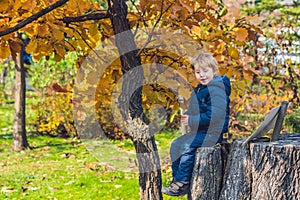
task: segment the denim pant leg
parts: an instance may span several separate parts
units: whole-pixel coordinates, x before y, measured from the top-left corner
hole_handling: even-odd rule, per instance
[[[191,177],[195,159],[195,153],[197,148],[201,146],[205,137],[205,134],[187,134],[182,136],[175,140],[174,141],[171,146],[171,151],[170,149],[172,164],[173,176],[176,180],[180,181],[189,182]]]
[[[170,155],[172,163],[172,176],[175,178],[179,167],[181,157],[184,151],[184,149],[189,147],[193,139],[194,135],[188,134],[186,134],[179,137],[172,142],[170,150]]]

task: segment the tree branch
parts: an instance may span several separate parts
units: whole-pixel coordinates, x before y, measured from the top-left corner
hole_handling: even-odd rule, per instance
[[[65,3],[69,1],[70,0],[60,0],[55,3],[51,5],[44,9],[43,9],[37,13],[25,19],[19,23],[15,26],[11,28],[5,29],[7,30],[0,31],[0,37],[17,31],[24,27],[28,24],[36,20],[42,16],[61,6],[65,4]]]
[[[107,13],[103,13],[95,12],[97,13],[93,13],[80,16],[72,17],[65,17],[61,19],[61,21],[67,24],[74,22],[83,22],[89,20],[99,20],[109,18],[109,14],[106,12]]]
[[[163,11],[164,0],[162,0],[161,9],[160,15],[159,16],[154,25],[150,34],[149,35],[149,36],[147,40],[143,46],[139,51],[137,54],[137,55],[141,55],[140,54],[147,45],[151,42],[152,42],[152,37],[155,29],[157,25],[160,21],[164,13],[166,13],[176,1],[177,0],[175,0],[164,10]]]

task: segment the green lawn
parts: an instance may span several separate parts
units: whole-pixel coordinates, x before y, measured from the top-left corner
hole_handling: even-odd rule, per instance
[[[0,112],[1,116],[0,123],[0,199],[32,200],[33,199],[81,199],[105,199],[109,200],[114,199],[139,199],[138,173],[136,167],[132,166],[133,171],[128,167],[117,169],[113,165],[119,166],[123,164],[116,162],[116,158],[124,158],[128,157],[135,159],[134,149],[131,141],[127,140],[120,142],[105,141],[110,145],[114,146],[114,150],[102,148],[93,153],[89,152],[86,148],[91,144],[70,138],[66,139],[62,138],[47,136],[40,136],[28,133],[28,141],[33,150],[27,150],[20,152],[15,152],[11,151],[12,139],[13,115],[13,104],[7,104],[4,106],[0,106]],[[163,177],[163,185],[165,186],[171,177],[171,171],[168,156],[168,151],[171,140],[179,135],[175,132],[164,132],[156,135],[158,148],[161,158]],[[164,195],[164,199],[186,199],[186,197],[177,198]],[[28,108],[29,112],[28,118],[30,118],[30,108]],[[101,156],[98,152],[102,152]]]

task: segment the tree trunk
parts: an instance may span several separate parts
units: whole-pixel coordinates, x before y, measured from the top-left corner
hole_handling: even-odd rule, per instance
[[[273,200],[278,199],[293,200],[300,199],[300,134],[285,134],[280,136],[278,141],[274,142],[259,142],[251,143],[247,146],[243,146],[244,139],[238,140],[232,143],[226,165],[225,174],[222,176],[221,170],[223,166],[221,163],[225,159],[220,157],[220,150],[218,146],[207,148],[200,148],[197,152],[195,165],[192,180],[190,199],[199,199],[204,200],[209,199],[213,200],[217,199],[222,200]]]
[[[231,146],[231,150],[227,161],[225,173],[223,181],[223,186],[220,198],[220,200],[249,200],[251,193],[251,171],[249,167],[251,163],[250,162],[250,154],[248,149],[242,145],[245,139],[241,140],[234,141]]]
[[[16,54],[14,61],[15,59],[16,84],[15,82],[15,96],[14,113],[15,111],[14,118],[13,140],[12,150],[16,151],[20,151],[25,149],[29,147],[28,141],[27,141],[25,121],[25,101],[26,97],[25,82],[25,70],[23,60],[23,55],[22,50]],[[23,44],[21,48],[24,48]]]
[[[139,141],[135,141],[134,143],[136,150],[137,155],[137,159],[139,164],[140,178],[139,176],[140,194],[140,198],[143,199],[151,200],[162,199],[161,190],[162,182],[161,178],[160,163],[158,152],[154,150],[157,149],[155,142],[154,137],[152,137],[151,140],[147,140],[146,142]]]
[[[214,147],[201,147],[197,149],[196,158],[192,177],[191,182],[191,191],[188,198],[192,200],[201,199],[205,200],[212,199],[218,199],[221,190],[222,180],[223,166],[221,148],[219,145]]]
[[[277,142],[265,143],[254,143],[250,145],[250,149],[252,165],[251,167],[252,173],[252,186],[251,199],[279,199],[300,200],[300,134],[297,136],[293,135],[289,137],[287,135],[283,136],[284,140],[281,140]]]
[[[161,188],[161,176],[159,158],[155,142],[154,135],[150,133],[148,123],[149,123],[144,115],[142,105],[142,88],[144,76],[141,66],[141,60],[138,53],[132,32],[131,32],[127,17],[127,6],[124,0],[108,0],[109,5],[110,17],[114,31],[116,44],[119,52],[122,66],[122,72],[127,77],[123,79],[122,90],[118,102],[120,111],[127,126],[128,133],[131,137],[134,143],[136,150],[140,175],[139,181],[140,191],[140,199],[147,200],[162,199]],[[133,120],[135,119],[141,119],[139,120]]]

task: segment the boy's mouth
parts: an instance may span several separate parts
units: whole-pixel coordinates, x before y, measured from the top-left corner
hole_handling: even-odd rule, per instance
[[[206,82],[207,79],[205,77],[204,79],[200,79],[201,82]]]

